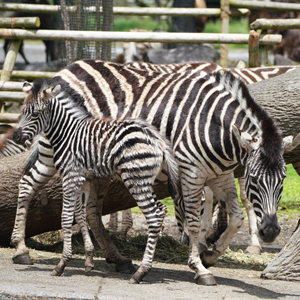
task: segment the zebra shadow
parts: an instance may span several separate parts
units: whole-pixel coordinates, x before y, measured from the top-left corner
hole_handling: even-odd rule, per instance
[[[259,299],[278,299],[288,297],[298,297],[300,294],[284,293],[274,291],[272,287],[276,287],[276,283],[275,281],[260,279],[256,278],[254,283],[245,282],[249,279],[242,280],[234,278],[231,278],[227,271],[225,276],[215,276],[218,286],[216,287],[219,292],[223,290],[226,294],[226,290],[237,295],[242,299],[246,299],[250,296]],[[196,286],[194,279],[194,273],[185,266],[173,264],[172,265],[157,267],[153,267],[150,273],[146,276],[141,284],[150,286],[154,285],[171,286],[173,284],[181,286],[187,284],[192,287],[198,287],[202,289],[213,289],[213,287]],[[85,260],[80,258],[73,258],[66,268],[62,276],[65,277],[82,276],[82,279],[90,277],[96,277],[108,279],[112,283],[116,280],[129,281],[132,275],[133,274],[124,274],[116,272],[113,265],[106,262],[105,259],[95,259],[95,269],[88,273],[84,273],[84,264]],[[19,271],[45,272],[50,274],[59,261],[59,258],[51,258],[47,259],[38,259],[33,266],[28,266],[22,270]],[[269,283],[271,288],[261,286],[262,283],[266,285]],[[134,267],[138,267],[136,263]]]

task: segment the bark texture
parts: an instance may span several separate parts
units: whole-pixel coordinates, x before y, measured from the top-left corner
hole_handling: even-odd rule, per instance
[[[261,274],[261,277],[270,279],[279,280],[294,280],[300,281],[300,223],[299,219],[298,225],[295,231],[287,243],[284,247],[280,252]]]

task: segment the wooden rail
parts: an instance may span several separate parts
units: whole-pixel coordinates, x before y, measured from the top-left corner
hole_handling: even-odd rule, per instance
[[[13,39],[19,38],[20,39],[64,40],[73,41],[103,41],[110,42],[117,41],[126,42],[130,41],[135,42],[155,42],[176,43],[180,42],[187,43],[223,43],[248,44],[249,34],[227,34],[205,33],[194,33],[150,32],[119,32],[101,31],[97,32],[91,31],[80,31],[48,30],[35,30],[13,29],[0,29],[0,38]],[[282,39],[281,35],[266,35],[260,38],[260,44],[265,45],[275,45],[280,43]]]
[[[221,9],[217,8],[208,8],[204,9],[200,8],[164,8],[154,7],[150,8],[140,7],[121,7],[113,6],[113,14],[116,16],[134,15],[141,16],[175,16],[196,17],[200,16],[215,17],[220,17],[221,13]],[[37,13],[47,13],[45,14],[54,13],[52,14],[60,13],[61,9],[60,5],[51,5],[29,4],[5,3],[0,3],[0,11],[24,12]],[[234,9],[229,13],[234,17],[239,17],[244,16],[249,14],[249,9]],[[96,9],[93,5],[92,7],[84,7],[83,10],[92,13],[96,13]],[[76,12],[78,7],[74,6],[72,7],[68,7],[66,11],[72,12]]]

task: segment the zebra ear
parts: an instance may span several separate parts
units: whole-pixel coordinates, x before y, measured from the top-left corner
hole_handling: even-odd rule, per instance
[[[284,138],[283,139],[283,152],[291,151],[293,149],[300,144],[300,133],[296,135],[295,136],[291,135]]]
[[[59,85],[55,85],[57,86],[51,87],[49,88],[44,90],[42,93],[42,99],[46,102],[50,99],[51,99],[57,96],[61,89],[61,86]]]
[[[232,131],[242,147],[246,149],[249,153],[254,150],[258,149],[259,145],[259,143],[258,139],[252,136],[246,132],[244,132],[239,129],[234,125],[232,127]]]
[[[23,92],[28,93],[29,93],[32,88],[32,85],[28,82],[27,81],[25,82],[24,83],[22,88]]]

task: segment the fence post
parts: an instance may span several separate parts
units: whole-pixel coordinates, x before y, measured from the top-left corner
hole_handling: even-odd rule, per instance
[[[7,54],[4,62],[0,80],[1,80],[1,84],[2,86],[3,82],[8,81],[10,80],[11,74],[13,70],[17,54],[18,53],[21,41],[22,40],[11,40],[9,46]],[[4,103],[3,101],[0,101],[0,111],[1,113]],[[1,90],[1,85],[0,88]]]
[[[221,9],[221,33],[229,33],[229,0],[222,0],[220,1]],[[221,44],[220,47],[220,63],[221,67],[226,68],[228,67],[228,45],[226,44]]]

